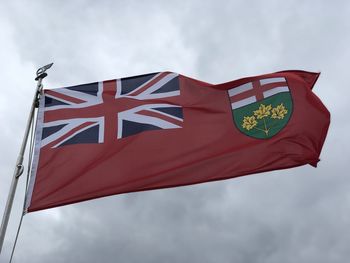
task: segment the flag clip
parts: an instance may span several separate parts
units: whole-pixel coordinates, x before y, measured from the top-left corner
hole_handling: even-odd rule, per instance
[[[18,164],[20,165],[17,165],[17,171],[16,178],[18,178],[22,175],[24,170],[24,166],[22,164]]]

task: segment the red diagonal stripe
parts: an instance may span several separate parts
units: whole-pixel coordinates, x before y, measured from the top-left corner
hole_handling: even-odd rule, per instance
[[[64,99],[62,100],[68,101],[72,103],[81,104],[79,103],[83,103],[86,101],[77,98],[65,95],[60,93],[53,90],[47,90],[46,89],[45,94],[55,97],[59,99]]]
[[[158,76],[148,83],[143,87],[141,89],[134,91],[136,92],[132,92],[128,95],[135,96],[136,96],[140,94],[149,88],[153,85],[155,84],[167,75],[171,73],[168,72],[164,72],[160,74],[158,75],[160,76]]]
[[[52,142],[46,145],[45,147],[49,147],[50,148],[54,146],[59,143],[59,142],[64,140],[75,133],[76,132],[86,127],[91,125],[92,124],[97,123],[95,122],[86,122],[74,128],[68,132],[63,135],[59,138]]]
[[[147,116],[153,117],[167,121],[181,127],[183,124],[183,122],[173,118],[169,116],[164,115],[160,113],[153,112],[153,111],[146,110],[142,110],[136,113],[139,114]]]

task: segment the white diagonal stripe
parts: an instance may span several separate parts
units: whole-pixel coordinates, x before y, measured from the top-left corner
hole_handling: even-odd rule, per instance
[[[244,84],[229,90],[229,96],[231,97],[244,92],[248,90],[253,89],[253,87],[252,82],[249,82]]]
[[[117,79],[116,82],[116,87],[117,91],[115,97],[115,98],[122,97],[130,97],[129,94],[135,92],[136,92],[141,89],[146,85],[158,77],[162,73],[158,73],[150,79],[142,84],[142,85],[133,90],[132,90],[127,93],[123,95],[121,94],[122,92],[122,79]],[[133,97],[132,95],[131,97]]]
[[[231,104],[232,109],[236,109],[244,106],[255,102],[257,101],[255,96],[251,96],[253,97],[249,97],[245,99],[235,102]]]
[[[72,102],[61,98],[58,96],[56,97],[55,95],[45,94],[45,96],[61,101],[68,104],[69,105],[58,105],[49,107],[45,107],[44,111],[50,111],[60,109],[65,109],[82,108],[91,106],[103,103],[102,96],[103,89],[103,85],[100,81],[98,84],[98,89],[97,96],[87,94],[87,93],[71,90],[64,88],[53,89],[54,92],[58,93],[77,99],[84,101],[85,102],[79,103]]]
[[[72,138],[81,132],[82,132],[93,127],[99,125],[95,123],[93,124],[92,124],[88,126],[84,127],[86,128],[79,129],[79,130],[75,132],[71,135],[61,141],[52,147],[52,148],[56,148],[61,145],[65,142]]]
[[[159,111],[154,109],[147,109],[151,112],[152,112],[166,116],[170,118],[172,118],[179,121],[183,122],[183,119],[177,117],[166,113],[164,112]],[[182,107],[178,106],[175,105],[171,107],[176,107],[180,108]]]
[[[133,90],[125,95],[129,95],[131,93],[136,92],[141,89],[146,85],[155,79],[159,77],[157,76],[160,76],[162,72],[161,72],[157,74],[150,79],[134,90]]]
[[[96,125],[96,123],[101,124],[100,125],[100,130],[99,132],[103,134],[104,130],[103,126],[104,122],[104,117],[97,117],[95,118],[81,118],[62,120],[55,121],[49,122],[43,124],[43,128],[55,126],[65,124],[63,128],[47,137],[41,140],[41,147],[43,147],[52,142],[58,139],[73,129],[86,122],[95,122],[95,123],[90,125],[90,127]],[[101,134],[99,136],[99,143],[103,143],[103,138]]]
[[[174,119],[178,119],[176,117],[167,115],[162,112],[154,110],[153,108],[176,107],[182,107],[180,106],[169,104],[145,104],[147,105],[143,105],[118,113],[118,133],[117,137],[118,139],[122,138],[123,120],[128,120],[141,123],[154,125],[162,128],[165,129],[181,128],[181,126],[179,126],[170,122],[161,119],[156,117],[154,117],[138,114],[139,111],[146,110],[156,112],[159,114],[165,115],[170,117]]]
[[[165,76],[153,85],[151,86],[140,94],[139,95],[141,98],[143,95],[150,94],[155,91],[162,87],[164,85],[169,82],[174,78],[178,76],[179,75],[175,73],[171,73]]]
[[[266,98],[274,95],[278,93],[284,92],[288,92],[289,90],[287,86],[280,86],[282,87],[277,87],[266,91],[264,92],[263,93],[264,98]]]
[[[260,81],[261,85],[263,85],[273,83],[282,82],[286,82],[285,78],[283,77],[279,77],[277,78],[273,78],[261,79]]]
[[[148,81],[136,89],[126,94],[122,95],[121,94],[121,90],[122,82],[117,83],[117,92],[116,97],[123,97],[136,99],[140,100],[153,99],[164,98],[169,97],[176,96],[180,95],[180,90],[167,92],[159,93],[155,93],[153,94],[151,93],[155,91],[175,78],[178,77],[178,73],[172,73],[172,72],[162,77],[161,79],[139,94],[137,95],[131,95],[135,92],[136,92],[141,89],[150,82],[154,80],[155,78],[159,77],[161,73],[158,74]]]

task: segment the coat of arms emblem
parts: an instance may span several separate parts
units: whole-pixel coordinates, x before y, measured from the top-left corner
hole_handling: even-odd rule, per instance
[[[236,126],[241,132],[250,137],[261,139],[268,139],[275,135],[286,126],[291,116],[293,108],[292,98],[290,92],[286,79],[283,77],[275,77],[273,78],[266,78],[249,82],[228,90],[233,114],[233,119]]]

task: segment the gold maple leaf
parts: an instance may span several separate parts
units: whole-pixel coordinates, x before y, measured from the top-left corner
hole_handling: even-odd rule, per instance
[[[272,113],[271,118],[276,119],[283,119],[288,112],[288,111],[284,106],[282,102],[281,104],[272,109]]]
[[[243,120],[242,127],[247,130],[250,130],[254,128],[257,124],[257,122],[254,116],[245,116]]]
[[[259,109],[254,111],[254,115],[258,118],[256,119],[263,119],[263,118],[268,116],[272,113],[270,112],[272,108],[271,104],[266,106],[267,105],[261,104],[260,103]]]

